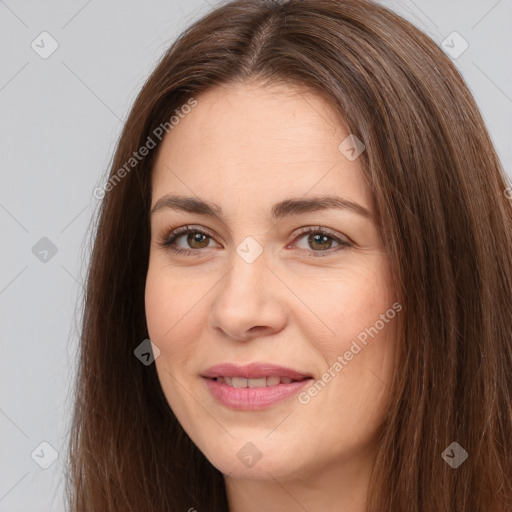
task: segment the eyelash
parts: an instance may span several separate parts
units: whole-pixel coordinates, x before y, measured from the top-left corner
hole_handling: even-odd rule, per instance
[[[174,246],[175,241],[181,236],[191,233],[199,233],[206,236],[211,239],[214,238],[207,232],[200,228],[192,226],[184,226],[174,229],[169,229],[159,238],[158,243],[163,248],[170,250],[176,254],[192,256],[199,256],[203,249],[184,249]],[[334,253],[347,248],[354,247],[351,243],[345,240],[340,239],[324,228],[318,227],[311,227],[303,228],[297,232],[295,237],[294,242],[301,238],[305,235],[310,233],[324,235],[341,245],[333,250],[314,250],[300,249],[298,250],[315,253],[314,256],[310,254],[311,257],[321,257],[328,256]]]

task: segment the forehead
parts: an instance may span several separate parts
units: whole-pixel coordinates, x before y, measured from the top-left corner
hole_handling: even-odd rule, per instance
[[[219,193],[233,191],[242,200],[250,202],[267,197],[278,200],[284,194],[302,196],[310,191],[314,194],[337,191],[370,206],[371,200],[369,191],[364,181],[358,160],[350,161],[339,151],[339,145],[349,135],[338,116],[319,95],[301,88],[284,85],[266,86],[238,84],[209,90],[197,97],[197,105],[163,138],[152,176],[153,204],[160,194],[179,191],[219,201]],[[229,200],[228,196],[222,196],[221,200]]]

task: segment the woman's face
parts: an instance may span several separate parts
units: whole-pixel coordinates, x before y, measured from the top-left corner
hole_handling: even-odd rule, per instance
[[[285,86],[265,87],[247,84],[210,90],[196,98],[198,104],[169,132],[161,145],[152,178],[151,246],[145,298],[149,337],[161,351],[155,362],[160,382],[170,407],[189,436],[215,467],[234,478],[266,479],[307,478],[323,468],[351,467],[354,473],[366,471],[375,456],[375,437],[386,410],[394,357],[396,317],[401,306],[395,302],[393,285],[370,194],[357,157],[361,147],[350,150],[350,140],[335,115],[320,97]],[[179,233],[173,242],[168,230],[190,225],[190,233]],[[316,205],[312,201],[327,197],[340,199]],[[172,201],[170,196],[189,197],[191,201]],[[216,213],[198,205],[208,203]]]

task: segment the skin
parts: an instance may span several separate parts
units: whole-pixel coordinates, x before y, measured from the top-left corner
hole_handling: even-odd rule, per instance
[[[152,175],[152,207],[166,193],[194,196],[220,205],[223,219],[166,208],[151,214],[151,246],[145,298],[149,337],[161,351],[155,362],[159,379],[170,407],[192,440],[216,468],[223,473],[231,512],[363,511],[376,454],[376,437],[387,409],[396,342],[396,316],[381,329],[306,405],[295,396],[260,411],[235,411],[214,401],[200,373],[221,362],[241,364],[269,362],[301,371],[319,379],[365,328],[371,327],[396,301],[388,260],[376,222],[347,209],[330,209],[288,216],[276,222],[269,216],[272,205],[284,199],[336,194],[358,203],[375,214],[370,191],[361,173],[360,158],[350,162],[337,147],[349,134],[321,96],[286,85],[237,84],[209,90],[197,98],[198,104],[163,138]],[[199,255],[177,255],[158,243],[168,229],[191,224],[208,230],[212,237],[198,240],[183,234],[175,242],[178,247],[196,251]],[[353,246],[341,248],[335,240],[308,242],[308,234],[295,235],[298,229],[308,226],[327,228]],[[263,248],[263,253],[250,264],[237,254],[236,247],[249,235]],[[249,468],[236,455],[248,441],[257,447],[262,459]]]

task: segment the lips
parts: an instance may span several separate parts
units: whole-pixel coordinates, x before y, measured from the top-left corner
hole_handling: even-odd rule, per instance
[[[232,364],[221,364],[210,368],[201,375],[212,397],[220,404],[232,410],[257,411],[269,408],[290,399],[304,388],[313,377],[306,374],[292,369],[265,363],[254,363],[246,366],[239,366]]]
[[[309,374],[292,369],[267,363],[254,363],[244,366],[227,363],[212,366],[202,374],[206,387],[217,402],[228,408],[235,410],[255,411],[265,409],[291,398],[302,390],[312,378]]]
[[[237,387],[263,387],[263,378],[266,386],[273,386],[282,383],[290,383],[296,381],[301,381],[311,377],[310,375],[288,368],[267,363],[253,363],[245,366],[241,366],[229,363],[223,363],[210,368],[203,373],[202,377],[214,379],[227,385]]]

